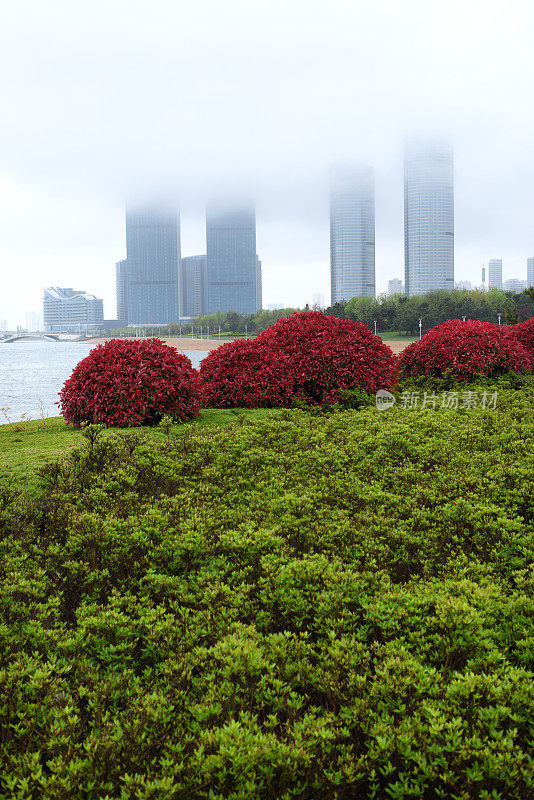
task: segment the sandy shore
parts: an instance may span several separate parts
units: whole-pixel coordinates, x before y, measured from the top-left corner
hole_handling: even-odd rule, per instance
[[[204,351],[209,351],[225,343],[225,340],[211,340],[191,338],[168,338],[162,339],[166,344],[182,351],[191,351],[195,350]],[[95,344],[95,345],[104,343],[113,339],[115,337],[110,337],[108,338],[96,338],[91,340],[91,343]],[[87,339],[83,342],[86,343]]]
[[[212,339],[208,340],[204,339],[178,338],[168,338],[162,340],[167,344],[181,351],[191,351],[195,350],[202,351],[209,351],[215,349],[226,342],[224,340]],[[404,341],[384,341],[392,350],[396,354],[400,353],[408,344],[416,340],[408,340]],[[102,338],[90,340],[96,345],[109,341],[112,337],[109,339]]]
[[[409,340],[401,341],[403,340],[392,341],[388,341],[384,340],[384,344],[388,345],[392,349],[393,353],[398,354],[404,350],[412,341],[416,341],[414,338],[413,340]]]

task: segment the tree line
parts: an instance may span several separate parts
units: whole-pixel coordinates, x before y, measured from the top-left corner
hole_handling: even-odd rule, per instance
[[[401,294],[390,296],[382,295],[375,299],[367,297],[355,297],[347,301],[342,301],[323,309],[326,314],[366,324],[373,332],[376,324],[377,333],[394,332],[400,335],[415,335],[419,333],[419,319],[424,332],[448,319],[463,318],[498,323],[500,318],[501,324],[513,324],[534,316],[534,298],[527,292],[518,294],[496,290],[487,291],[477,290],[453,290],[452,292],[437,291],[411,297]],[[216,330],[228,331],[235,334],[263,331],[278,319],[295,311],[310,310],[307,304],[304,309],[288,308],[273,310],[261,310],[252,315],[242,315],[232,311],[200,316],[193,325]]]
[[[514,324],[534,316],[534,299],[530,291],[518,294],[496,290],[487,291],[475,290],[453,290],[452,292],[444,291],[436,291],[410,297],[401,294],[390,296],[380,296],[375,300],[368,297],[355,297],[346,302],[339,302],[325,309],[325,313],[359,322],[366,323],[373,331],[375,323],[378,334],[387,331],[410,335],[419,334],[419,319],[423,332],[449,319],[468,319],[505,324]]]
[[[366,324],[370,329],[378,333],[393,332],[401,335],[416,336],[419,332],[419,319],[423,333],[448,319],[470,319],[505,324],[514,324],[534,316],[534,289],[518,294],[496,290],[487,291],[469,290],[437,291],[411,297],[401,294],[391,296],[382,295],[375,299],[367,297],[354,297],[347,301],[341,301],[321,310],[328,315]],[[310,310],[307,304],[303,309],[291,307],[273,310],[262,309],[253,314],[245,315],[232,311],[203,315],[188,324],[174,322],[145,332],[162,336],[196,335],[200,330],[207,335],[218,334],[218,330],[235,335],[253,334],[263,331],[279,319],[295,312]],[[131,333],[131,329],[125,329],[124,333]]]

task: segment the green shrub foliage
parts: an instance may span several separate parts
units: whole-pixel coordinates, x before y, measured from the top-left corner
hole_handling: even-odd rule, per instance
[[[179,437],[156,444],[141,431],[88,433],[84,447],[44,471],[41,499],[31,501],[19,492],[0,488],[1,583],[0,588],[0,799],[123,800],[374,799],[389,798],[525,800],[534,796],[532,745],[534,738],[534,546],[534,395],[531,388],[501,389],[497,409],[420,410],[367,408],[322,416],[287,409],[250,424],[244,417],[224,429],[188,429]]]

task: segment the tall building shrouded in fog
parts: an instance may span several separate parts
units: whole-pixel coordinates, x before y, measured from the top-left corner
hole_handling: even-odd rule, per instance
[[[127,305],[128,323],[136,325],[164,325],[179,319],[180,232],[178,215],[169,210],[128,210],[126,214],[127,274]]]
[[[406,147],[404,163],[404,215],[405,237],[405,291],[408,296],[423,294],[429,291],[442,290],[451,291],[454,287],[454,177],[452,148],[446,143],[433,142],[424,144],[411,143]]]
[[[254,314],[261,306],[261,265],[256,252],[256,237],[255,214],[253,207],[247,207],[239,210],[223,211],[208,208],[206,216],[207,275],[208,290],[207,295],[208,313],[235,311],[241,314]]]
[[[502,290],[503,286],[502,275],[502,259],[490,259],[488,263],[488,286],[489,290],[494,289]]]
[[[527,260],[527,288],[534,286],[534,257],[529,257]]]
[[[373,172],[371,168],[341,164],[333,167],[331,173],[330,218],[331,286],[331,304],[358,296],[375,297],[375,221]]]

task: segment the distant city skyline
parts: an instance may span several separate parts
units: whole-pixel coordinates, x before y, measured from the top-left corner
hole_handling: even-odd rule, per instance
[[[128,312],[128,294],[146,294],[146,298],[165,297],[178,297],[177,319],[208,312],[207,256],[185,256],[181,260],[181,234],[179,213],[145,210],[127,211],[126,244],[130,243],[133,262],[139,257],[143,260],[146,280],[133,280],[126,258],[115,263],[115,277],[117,320],[126,321]],[[439,258],[444,264],[443,253],[448,253],[448,271],[454,276],[454,181],[452,148],[447,143],[434,141],[414,149],[413,145],[405,152],[405,258],[416,250],[413,244],[419,236],[419,254],[423,253],[427,264],[439,265]],[[341,293],[357,297],[369,291],[371,280],[364,286],[362,279],[365,269],[381,287],[375,294],[392,294],[392,285],[407,290],[400,278],[387,279],[387,288],[383,285],[384,276],[371,270],[374,252],[374,199],[372,167],[359,167],[347,162],[331,170],[330,193],[330,276],[332,289],[334,276],[343,275],[341,254],[337,261],[337,272],[333,269],[335,248],[344,256],[352,284]],[[489,287],[518,292],[522,286],[534,285],[534,256],[522,260],[526,268],[526,279],[514,276],[503,281],[503,259],[486,260]],[[318,305],[316,297],[325,295],[310,283],[302,292],[299,302],[262,303],[262,263],[256,254],[254,261],[254,279],[249,282],[255,297],[250,308],[273,305],[292,306]],[[175,254],[171,256],[172,274],[170,280],[161,281],[160,266],[153,270],[166,246],[164,242],[169,231]],[[225,227],[234,229],[233,248],[240,239],[244,243],[243,232],[247,229],[256,240],[256,222],[254,210],[251,204],[247,212],[250,216],[248,224],[240,220]],[[204,259],[203,273],[188,279],[180,266],[183,261],[191,267],[195,259]],[[444,276],[435,269],[427,289],[449,288],[449,278],[446,287],[439,285]],[[192,290],[191,279],[197,282],[196,301],[182,299]],[[164,319],[150,321],[148,317],[133,324],[165,324]],[[453,285],[466,288],[473,285],[472,281],[457,280]],[[8,329],[24,326],[6,320]],[[206,218],[206,236],[210,225],[208,212]],[[113,319],[114,313],[108,308],[107,319]],[[238,281],[220,280],[228,286]],[[330,295],[330,304],[334,302],[335,293]],[[219,212],[224,216],[237,212]],[[224,267],[227,271],[233,255]],[[199,295],[199,281],[204,281]],[[235,233],[239,228],[242,232],[236,238]],[[419,266],[419,277],[425,273]],[[411,246],[408,234],[411,225]]]
[[[86,286],[105,301],[106,317],[115,317],[115,262],[125,258],[123,208],[166,198],[181,208],[182,254],[204,254],[204,206],[213,198],[250,196],[256,204],[258,249],[262,262],[263,304],[303,305],[321,291],[330,303],[328,176],[330,163],[348,161],[374,166],[376,230],[376,294],[386,292],[388,279],[404,279],[402,143],[406,136],[442,137],[453,144],[455,159],[455,279],[480,283],[480,266],[494,255],[503,259],[503,278],[525,278],[526,259],[534,256],[534,159],[532,152],[534,109],[529,102],[534,72],[534,5],[515,1],[489,9],[480,3],[348,3],[344,0],[322,3],[183,3],[125,4],[93,0],[90,15],[83,4],[9,0],[0,29],[2,61],[0,82],[6,110],[0,132],[0,261],[3,273],[0,314],[12,326],[25,323],[25,311],[41,307],[43,286]]]

